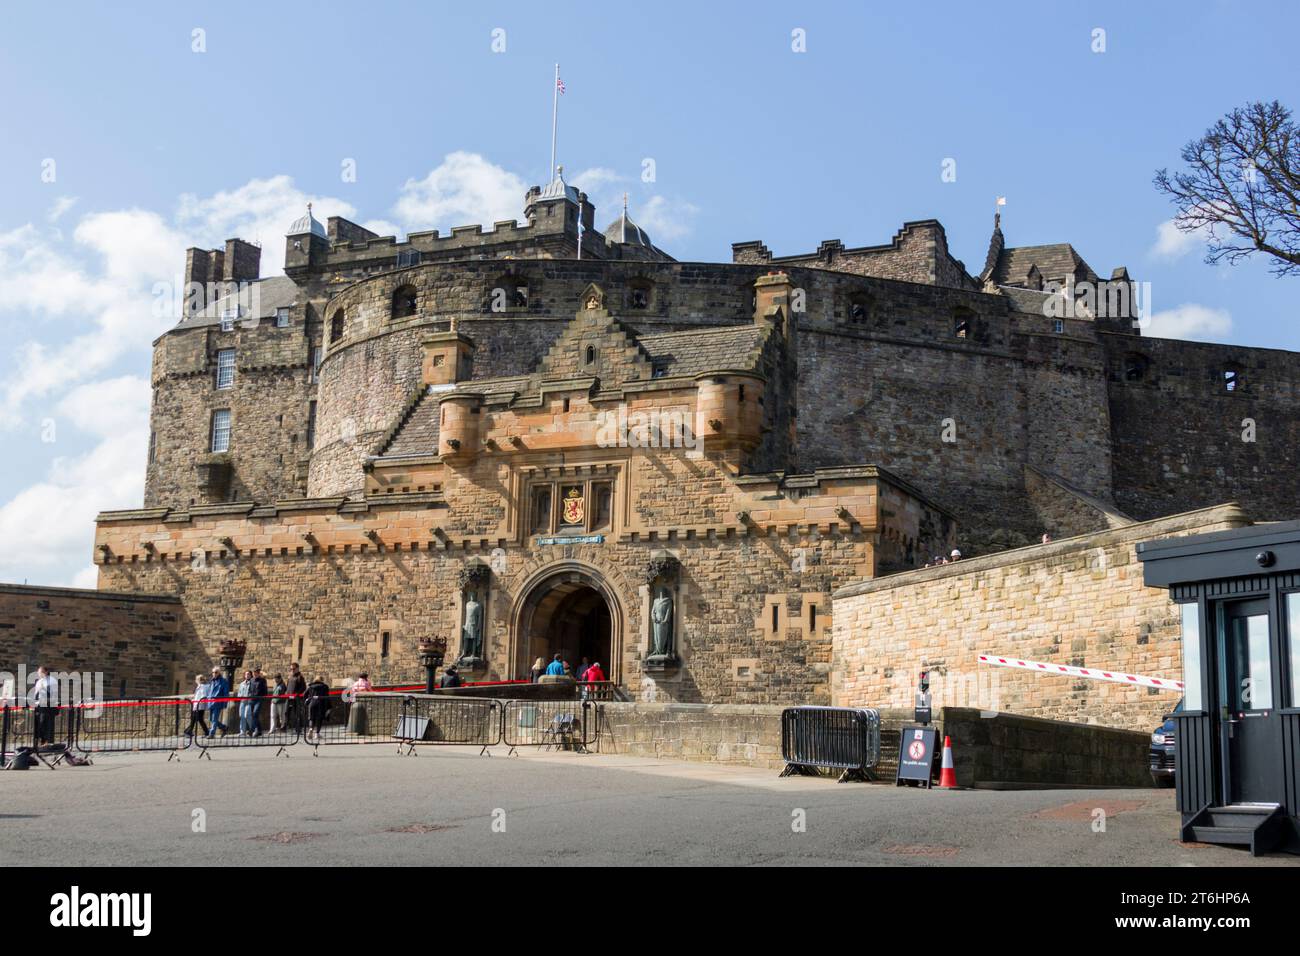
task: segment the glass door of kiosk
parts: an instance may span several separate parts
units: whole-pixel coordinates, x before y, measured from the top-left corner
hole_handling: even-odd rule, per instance
[[[1282,794],[1275,792],[1281,782],[1275,766],[1280,748],[1281,719],[1274,700],[1273,651],[1269,623],[1269,600],[1259,599],[1219,603],[1217,617],[1217,644],[1220,728],[1225,803],[1274,803],[1280,801]]]

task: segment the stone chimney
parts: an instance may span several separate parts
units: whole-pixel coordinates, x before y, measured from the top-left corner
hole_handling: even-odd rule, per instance
[[[423,348],[422,381],[425,386],[444,386],[472,379],[472,355],[475,349],[475,344],[472,338],[456,329],[453,320],[453,328],[445,332],[432,333],[424,338],[421,343]]]
[[[226,240],[223,261],[223,279],[227,282],[241,283],[255,281],[260,278],[260,263],[261,247],[237,238]]]

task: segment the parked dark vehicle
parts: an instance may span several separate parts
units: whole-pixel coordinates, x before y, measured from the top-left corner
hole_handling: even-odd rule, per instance
[[[1157,787],[1173,787],[1175,782],[1175,723],[1171,715],[1166,717],[1165,722],[1152,733],[1150,751],[1149,768],[1153,781]],[[1183,708],[1183,701],[1180,699],[1172,713],[1180,713]]]

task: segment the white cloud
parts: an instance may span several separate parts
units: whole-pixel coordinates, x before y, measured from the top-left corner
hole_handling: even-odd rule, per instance
[[[64,196],[56,199],[47,215],[48,222],[54,223],[73,207],[72,206],[77,202],[77,197],[70,197]]]
[[[631,219],[645,228],[656,245],[662,247],[665,242],[681,238],[690,234],[694,227],[694,220],[699,211],[698,207],[687,201],[679,199],[670,199],[657,194],[641,205],[639,211],[631,211]]]
[[[70,426],[96,437],[97,443],[82,455],[55,458],[42,480],[24,489],[0,507],[0,580],[23,580],[38,575],[43,583],[94,587],[94,579],[87,574],[84,563],[92,553],[95,514],[104,509],[138,507],[143,496],[143,462],[147,451],[150,390],[148,381],[131,375],[82,385],[68,394],[57,406],[56,438]],[[83,569],[70,574],[69,568]]]
[[[1229,311],[1193,303],[1184,303],[1172,309],[1154,312],[1148,324],[1142,325],[1142,334],[1155,337],[1204,341],[1224,341],[1232,332],[1232,319]]]
[[[424,178],[407,180],[392,211],[409,231],[429,229],[448,230],[452,227],[517,219],[521,214],[527,186],[520,177],[490,162],[479,154],[457,151],[450,154]]]
[[[1153,258],[1168,261],[1175,261],[1198,249],[1204,245],[1208,237],[1208,229],[1199,229],[1188,232],[1178,229],[1175,220],[1171,219],[1159,224],[1156,229],[1157,238],[1149,253]]]

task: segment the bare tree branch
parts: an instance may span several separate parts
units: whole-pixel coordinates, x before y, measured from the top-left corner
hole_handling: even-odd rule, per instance
[[[1234,110],[1216,122],[1201,138],[1188,143],[1179,154],[1187,169],[1180,171],[1158,170],[1152,182],[1178,207],[1173,221],[1180,231],[1205,235],[1207,243],[1206,263],[1237,262],[1260,251],[1274,259],[1272,270],[1277,275],[1300,275],[1300,131],[1292,121],[1290,111],[1276,101],[1269,103],[1256,102]]]

